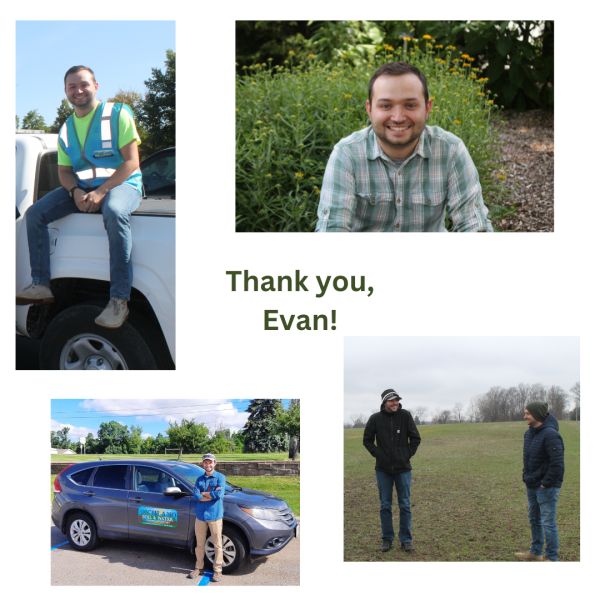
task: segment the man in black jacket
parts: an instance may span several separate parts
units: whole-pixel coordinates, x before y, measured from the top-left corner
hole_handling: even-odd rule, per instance
[[[564,475],[564,447],[562,438],[558,432],[558,422],[548,411],[548,402],[532,402],[526,406],[525,419],[529,425],[524,437],[523,466],[523,482],[527,485],[528,517],[531,525],[532,541],[530,551],[514,554],[518,561],[558,561],[558,533],[556,523],[557,502]],[[544,535],[546,542],[546,553],[543,557]]]
[[[383,542],[380,550],[386,552],[391,549],[394,536],[393,517],[391,511],[394,483],[397,491],[400,514],[399,537],[403,551],[413,551],[411,529],[410,486],[411,482],[411,468],[410,459],[416,452],[421,439],[411,414],[402,408],[399,395],[391,388],[382,393],[382,402],[379,413],[371,415],[364,430],[363,445],[377,461],[375,467],[380,499],[380,516]]]

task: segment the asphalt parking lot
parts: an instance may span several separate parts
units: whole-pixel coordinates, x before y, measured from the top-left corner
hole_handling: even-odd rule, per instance
[[[51,521],[51,561],[51,586],[191,586],[206,585],[207,579],[189,580],[186,576],[195,566],[195,557],[186,551],[154,545],[106,540],[91,552],[80,552],[72,549],[68,543],[60,545],[68,540]],[[221,583],[207,583],[211,586],[289,586],[300,585],[300,539],[294,539],[281,551],[268,557],[246,562],[235,574],[223,575]]]

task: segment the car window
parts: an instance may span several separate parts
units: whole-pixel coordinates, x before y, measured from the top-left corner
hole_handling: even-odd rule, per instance
[[[82,486],[86,485],[91,475],[95,468],[89,468],[69,475],[70,479],[77,484]]]
[[[134,491],[157,493],[163,493],[167,487],[178,487],[183,490],[182,484],[175,478],[161,470],[149,467],[135,467],[134,482]]]
[[[40,161],[37,185],[37,193],[36,200],[40,199],[55,189],[62,187],[58,175],[58,156],[57,151],[51,151],[43,154]]]
[[[93,486],[95,487],[115,489],[126,490],[127,465],[112,465],[110,466],[100,466],[98,469],[94,478]]]
[[[147,196],[158,196],[175,197],[176,173],[176,169],[175,150],[147,159],[141,168],[144,187]]]

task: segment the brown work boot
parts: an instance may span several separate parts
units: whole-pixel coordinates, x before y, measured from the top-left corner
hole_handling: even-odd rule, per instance
[[[553,561],[545,556],[543,558],[543,562],[556,562],[558,561]]]
[[[16,295],[16,305],[27,305],[31,304],[38,305],[53,303],[55,299],[50,288],[48,287],[37,284],[32,284]]]
[[[533,554],[529,551],[522,553],[515,553],[515,556],[517,560],[522,561],[540,561],[544,560],[542,555],[537,555]]]
[[[111,298],[107,306],[101,314],[95,319],[95,323],[100,326],[107,328],[114,329],[121,327],[124,322],[127,318],[129,314],[127,303],[127,301],[116,298]]]

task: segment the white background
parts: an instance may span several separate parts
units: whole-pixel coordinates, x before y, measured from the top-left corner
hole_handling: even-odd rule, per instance
[[[597,93],[592,28],[586,27],[586,3],[571,3],[557,16],[548,3],[529,3],[526,12],[521,1],[499,5],[432,3],[410,10],[393,3],[373,6],[311,2],[296,6],[272,2],[191,3],[150,1],[131,5],[98,3],[86,5],[30,3],[11,6],[1,23],[4,74],[1,160],[7,192],[12,188],[13,156],[14,19],[90,18],[177,19],[177,140],[178,152],[177,279],[177,370],[173,372],[122,372],[109,375],[51,372],[27,373],[14,371],[13,320],[14,237],[9,227],[3,238],[3,269],[7,284],[2,306],[5,407],[5,516],[5,588],[11,594],[26,587],[52,597],[66,592],[49,588],[47,434],[50,398],[86,397],[177,398],[285,397],[302,399],[302,590],[245,589],[244,596],[311,593],[357,597],[387,594],[425,597],[504,598],[509,594],[565,594],[586,578],[598,556],[597,520],[592,513],[597,495],[597,450],[583,438],[582,563],[541,567],[517,564],[343,564],[343,525],[343,335],[558,335],[581,336],[581,382],[589,405],[587,421],[591,433],[598,388],[598,205],[596,129]],[[556,232],[552,234],[509,234],[489,236],[405,235],[318,236],[313,234],[234,234],[234,125],[234,19],[428,18],[434,15],[440,18],[556,18]],[[246,270],[257,276],[293,274],[297,268],[306,276],[310,293],[232,293],[226,270]],[[270,307],[288,315],[337,311],[337,331],[263,331],[263,311]],[[364,275],[375,294],[329,292],[317,300],[316,275]],[[13,222],[12,202],[7,196],[3,210],[4,223]],[[102,40],[87,39],[84,32],[68,44],[102,44]],[[84,592],[94,598],[114,591],[97,588]],[[163,595],[166,590],[144,589],[145,596]]]

